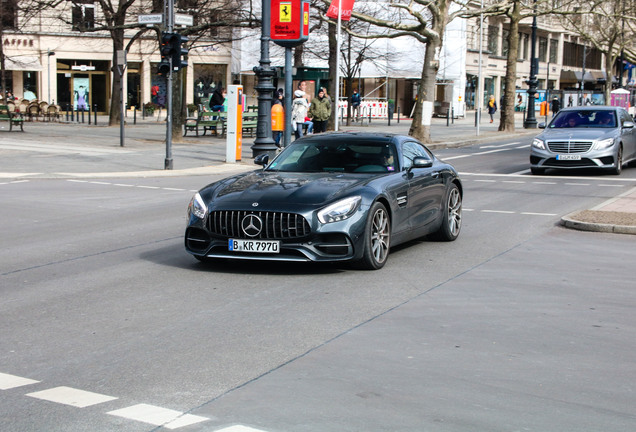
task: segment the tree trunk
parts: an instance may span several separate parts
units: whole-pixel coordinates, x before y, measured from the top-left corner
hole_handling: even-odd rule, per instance
[[[519,10],[520,6],[519,2],[515,2],[515,6],[510,16],[510,23],[508,39],[508,51],[506,67],[505,84],[503,103],[500,109],[501,111],[500,124],[497,130],[511,132],[515,130],[515,114],[514,110],[515,106],[518,49],[519,33],[519,25],[520,15]]]
[[[424,143],[432,143],[430,134],[434,100],[435,100],[435,90],[436,78],[439,67],[439,60],[435,58],[441,46],[441,39],[430,37],[426,46],[425,59],[418,91],[417,102],[409,134]]]
[[[184,93],[185,81],[185,74],[187,70],[186,68],[173,72],[173,90],[172,113],[172,142],[183,142],[182,129],[186,117],[187,117]]]
[[[113,68],[113,79],[111,99],[111,103],[109,113],[109,126],[118,125],[123,114],[121,111],[121,99],[122,77],[120,73],[121,65],[117,65],[117,51],[124,49],[124,29],[118,29],[111,31],[111,35],[113,44],[113,58],[112,62]]]

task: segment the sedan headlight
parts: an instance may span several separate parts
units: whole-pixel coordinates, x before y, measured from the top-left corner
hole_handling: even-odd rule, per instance
[[[610,138],[602,140],[597,140],[595,144],[595,149],[600,150],[605,149],[611,147],[614,143],[614,138]]]
[[[207,212],[207,207],[199,193],[196,193],[191,200],[188,207],[188,215],[193,214],[200,219],[204,219]]]
[[[536,138],[535,137],[532,143],[532,147],[538,148],[539,149],[544,150],[546,149],[544,141],[540,139]]]
[[[319,220],[324,224],[344,220],[350,217],[357,209],[361,201],[361,196],[354,196],[352,197],[346,198],[336,202],[318,211],[317,215]]]

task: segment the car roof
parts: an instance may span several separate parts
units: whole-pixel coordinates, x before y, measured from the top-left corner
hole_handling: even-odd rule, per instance
[[[586,106],[569,107],[561,109],[559,112],[564,112],[593,111],[615,111],[621,109],[621,107],[601,105],[590,105]]]
[[[375,132],[329,132],[303,136],[301,141],[324,142],[344,140],[349,143],[363,142],[367,143],[374,142],[378,143],[397,142],[401,142],[405,140],[416,140],[413,138],[408,136],[389,133]]]

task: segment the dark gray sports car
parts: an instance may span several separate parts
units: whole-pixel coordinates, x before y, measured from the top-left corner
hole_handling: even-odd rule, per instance
[[[353,133],[328,133],[307,136],[295,141],[270,162],[267,155],[259,155],[254,162],[263,165],[263,169],[230,177],[204,187],[192,199],[188,207],[188,224],[185,235],[185,249],[199,260],[221,258],[297,261],[354,261],[361,268],[378,269],[384,266],[391,246],[430,234],[441,240],[452,241],[459,236],[462,218],[462,184],[455,169],[437,158],[422,144],[411,137],[387,134]]]

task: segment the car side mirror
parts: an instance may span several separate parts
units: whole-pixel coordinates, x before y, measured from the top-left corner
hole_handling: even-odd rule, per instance
[[[408,171],[410,171],[414,168],[428,168],[432,166],[433,165],[433,161],[432,160],[425,157],[420,156],[416,156],[413,160],[411,167],[409,167]]]
[[[546,127],[546,123],[545,122],[542,122],[538,123],[538,128],[543,129],[547,128]]]
[[[625,128],[630,128],[628,129],[634,128],[635,124],[633,121],[624,121],[622,127]]]
[[[269,160],[269,154],[265,153],[262,153],[254,158],[254,163],[258,165],[262,165],[264,167],[268,164]]]

